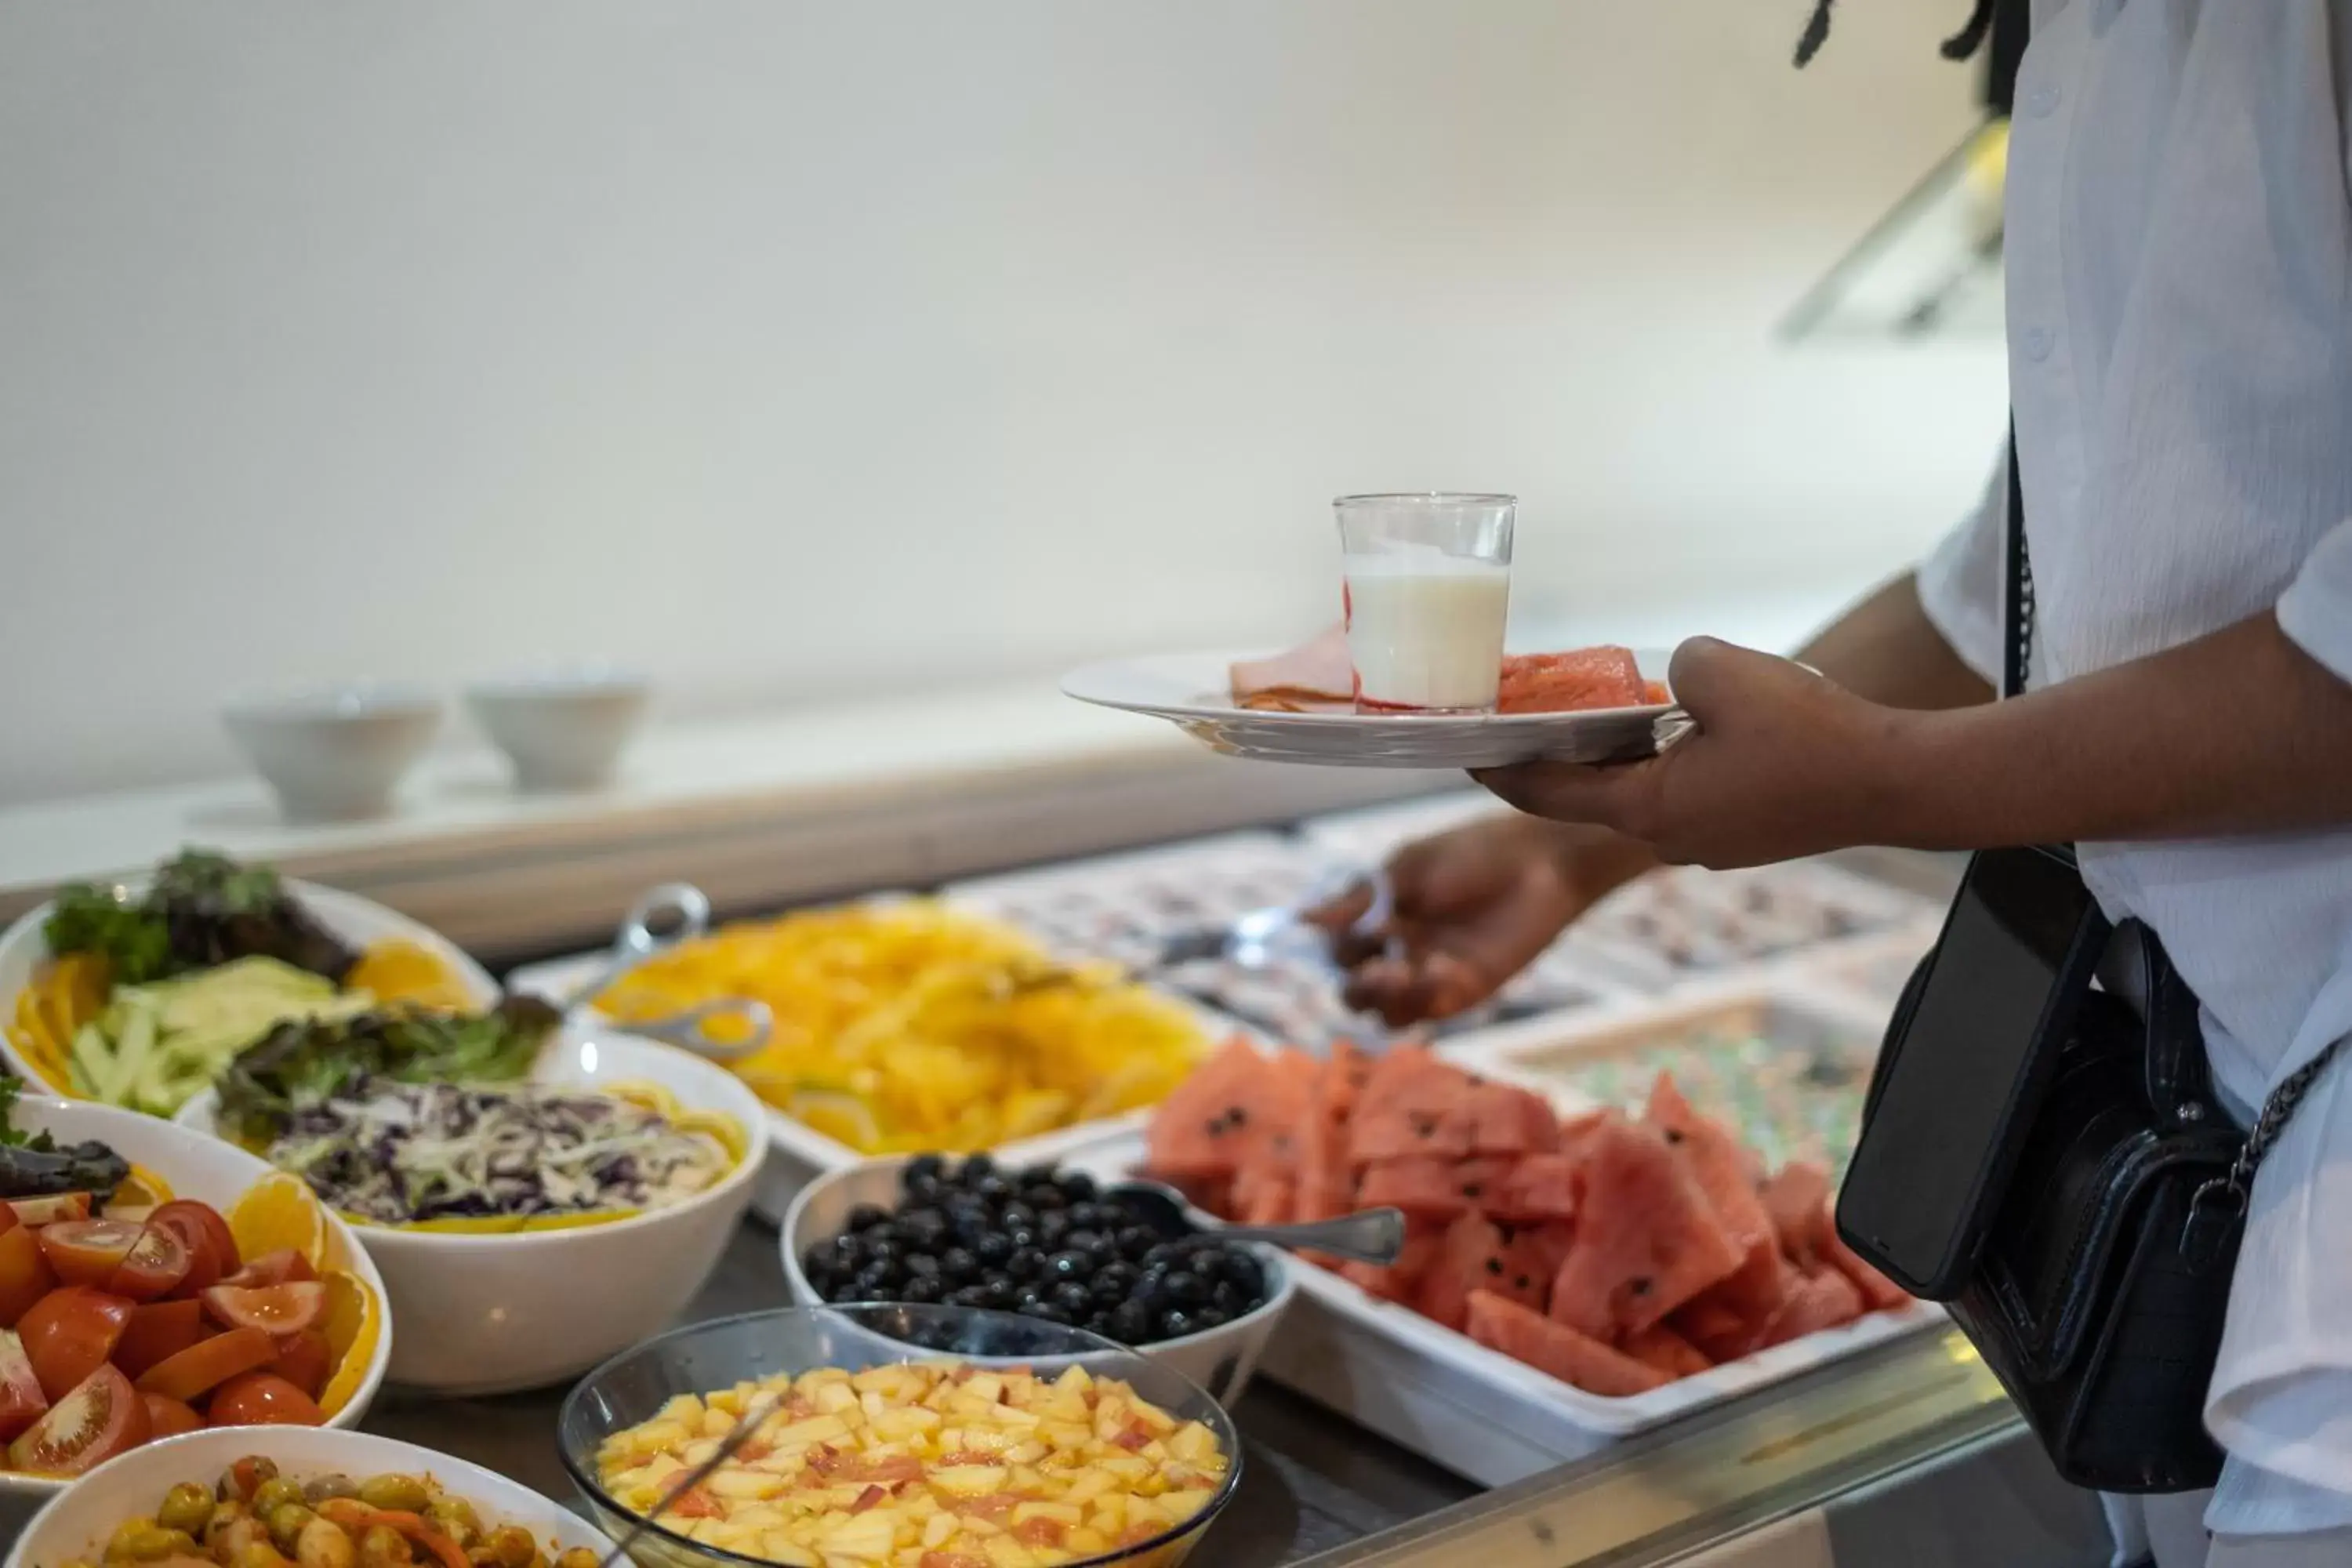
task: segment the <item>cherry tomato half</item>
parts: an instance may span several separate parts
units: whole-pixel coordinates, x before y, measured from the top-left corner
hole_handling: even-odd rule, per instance
[[[257,1329],[239,1328],[211,1336],[151,1367],[138,1378],[139,1390],[190,1402],[229,1379],[268,1364],[278,1352],[271,1335]]]
[[[15,1328],[35,1304],[57,1288],[58,1281],[41,1251],[36,1229],[19,1225],[0,1233],[0,1326]]]
[[[142,1301],[156,1300],[173,1291],[186,1277],[191,1266],[191,1253],[173,1227],[154,1226],[150,1220],[105,1286],[109,1292]]]
[[[322,1426],[325,1416],[312,1398],[287,1379],[263,1371],[242,1374],[221,1385],[207,1405],[207,1417],[212,1426],[287,1425]]]
[[[244,1289],[255,1289],[294,1281],[309,1281],[317,1279],[316,1270],[303,1255],[289,1247],[264,1254],[247,1262],[220,1281],[224,1285]]]
[[[37,1234],[42,1253],[61,1281],[68,1285],[105,1287],[145,1231],[142,1222],[102,1218],[58,1221],[40,1227]]]
[[[149,1217],[149,1226],[167,1228],[176,1235],[188,1250],[190,1260],[188,1272],[176,1289],[191,1296],[219,1282],[240,1268],[241,1261],[235,1239],[224,1217],[208,1205],[187,1199],[176,1199],[160,1205]]]
[[[131,1301],[83,1287],[68,1285],[47,1294],[26,1312],[17,1329],[45,1394],[56,1404],[106,1363],[127,1329],[132,1307]]]
[[[325,1384],[333,1366],[333,1352],[325,1334],[315,1327],[277,1338],[278,1354],[266,1370],[281,1376],[315,1400]]]
[[[216,1286],[202,1293],[206,1313],[228,1328],[257,1328],[273,1335],[288,1335],[313,1326],[325,1310],[326,1286],[316,1281],[291,1281],[283,1284],[257,1288]]]
[[[80,1474],[104,1460],[146,1441],[150,1433],[148,1412],[129,1381],[111,1365],[101,1365],[55,1404],[37,1424],[9,1445],[8,1457],[13,1468],[58,1475]]]
[[[49,1405],[18,1335],[12,1331],[0,1331],[0,1438],[14,1438],[46,1413]]]
[[[201,1429],[205,1425],[204,1418],[189,1405],[182,1401],[152,1393],[141,1393],[138,1396],[147,1414],[152,1441]]]
[[[128,1376],[137,1379],[151,1367],[193,1346],[209,1332],[201,1302],[192,1299],[152,1302],[136,1306],[110,1359]]]

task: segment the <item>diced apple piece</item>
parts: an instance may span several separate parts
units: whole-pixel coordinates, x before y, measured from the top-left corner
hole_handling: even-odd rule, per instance
[[[1041,1568],[1038,1558],[1028,1549],[1008,1536],[999,1535],[987,1541],[984,1554],[992,1568]]]
[[[983,1496],[999,1490],[1006,1481],[1007,1470],[1003,1466],[962,1465],[943,1467],[932,1471],[929,1479],[934,1487],[951,1496],[966,1498]]]

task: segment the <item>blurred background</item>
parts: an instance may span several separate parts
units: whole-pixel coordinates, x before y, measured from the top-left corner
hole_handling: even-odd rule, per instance
[[[0,684],[0,805],[231,773],[216,710],[236,691],[350,677],[450,684],[551,657],[604,656],[649,671],[665,716],[730,713],[1035,673],[1108,654],[1300,637],[1333,615],[1330,496],[1365,488],[1506,488],[1522,496],[1516,609],[1558,627],[1636,606],[1702,632],[1766,598],[1826,605],[1903,564],[1975,500],[2002,419],[1999,339],[1964,331],[1791,341],[1779,330],[1809,289],[1982,120],[1979,75],[1936,56],[1963,4],[1849,0],[1816,67],[1790,68],[1801,0],[698,0],[694,5],[119,1],[102,7],[15,2],[0,6],[0,505],[10,565],[0,642],[25,678]]]

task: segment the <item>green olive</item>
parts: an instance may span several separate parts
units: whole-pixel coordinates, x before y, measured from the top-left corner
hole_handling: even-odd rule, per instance
[[[158,1510],[157,1521],[166,1528],[180,1530],[194,1537],[202,1535],[215,1512],[215,1500],[207,1489],[196,1483],[182,1483],[172,1488]]]
[[[554,1568],[597,1568],[600,1559],[596,1553],[585,1548],[575,1547],[563,1552],[555,1560]]]
[[[243,1545],[230,1568],[285,1568],[289,1560],[265,1539],[255,1539]]]
[[[390,1527],[379,1524],[368,1527],[359,1542],[358,1558],[361,1568],[391,1568],[412,1562],[412,1552],[407,1540]]]
[[[268,1521],[277,1509],[289,1504],[299,1505],[303,1502],[303,1489],[299,1483],[281,1476],[272,1476],[257,1489],[250,1500],[252,1512],[258,1518]]]
[[[386,1473],[367,1478],[359,1484],[359,1500],[372,1507],[395,1511],[422,1512],[430,1501],[430,1491],[425,1481],[417,1477],[397,1473]]]
[[[113,1531],[104,1550],[104,1556],[110,1562],[130,1558],[131,1544],[145,1532],[157,1528],[155,1520],[147,1516],[134,1516],[122,1521]]]
[[[478,1515],[467,1500],[446,1493],[436,1493],[425,1506],[425,1515],[463,1548],[470,1548],[480,1539],[481,1529]]]
[[[174,1555],[194,1555],[196,1550],[194,1539],[185,1531],[152,1523],[142,1523],[138,1528],[126,1531],[119,1528],[108,1547],[108,1557],[118,1562],[139,1563],[155,1562]]]
[[[295,1554],[299,1568],[354,1568],[356,1550],[348,1534],[333,1522],[315,1517],[305,1527],[299,1535]]]
[[[267,1511],[265,1515],[270,1539],[280,1552],[292,1554],[305,1528],[318,1517],[310,1508],[299,1502],[282,1504]]]
[[[491,1554],[503,1568],[528,1568],[531,1559],[538,1552],[537,1543],[529,1531],[507,1524],[491,1531],[486,1543]]]
[[[314,1506],[321,1501],[335,1498],[351,1498],[358,1495],[358,1486],[347,1476],[337,1473],[314,1478],[303,1486],[303,1500]]]

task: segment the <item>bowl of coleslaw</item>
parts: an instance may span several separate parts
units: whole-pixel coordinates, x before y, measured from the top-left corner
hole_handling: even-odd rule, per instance
[[[389,1382],[445,1395],[488,1394],[559,1384],[668,1326],[704,1285],[749,1201],[766,1147],[766,1118],[757,1096],[723,1068],[674,1047],[608,1029],[567,1027],[551,1037],[524,1079],[509,1083],[358,1081],[305,1103],[257,1153],[300,1177],[347,1222],[379,1269],[404,1335],[394,1349]],[[181,1111],[183,1123],[226,1137],[210,1091]]]

